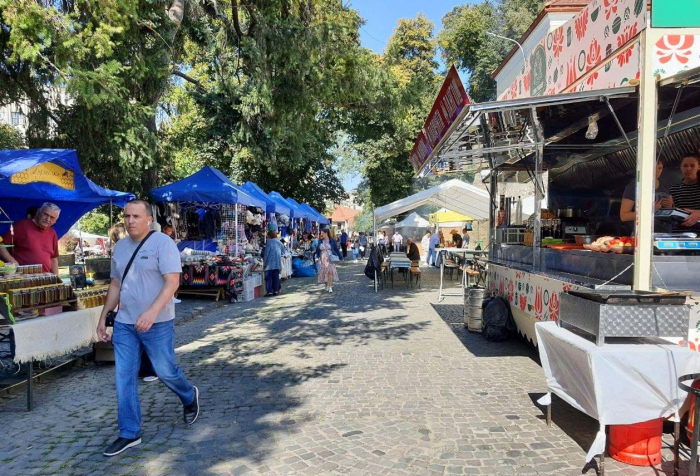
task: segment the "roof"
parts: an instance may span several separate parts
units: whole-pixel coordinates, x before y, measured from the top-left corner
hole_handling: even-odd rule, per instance
[[[240,186],[248,194],[256,198],[263,200],[266,204],[266,213],[277,213],[289,215],[289,208],[285,205],[281,203],[278,203],[271,198],[255,183],[249,181]]]
[[[376,209],[373,214],[378,221],[415,209],[424,204],[431,204],[443,207],[449,210],[473,217],[478,220],[489,219],[490,200],[489,194],[483,190],[459,180],[453,179],[426,190]]]
[[[53,227],[59,237],[66,233],[75,222],[86,213],[100,205],[111,203],[122,206],[135,197],[133,194],[105,189],[94,183],[85,176],[81,169],[76,151],[69,149],[20,149],[16,150],[0,150],[0,209],[5,211],[11,220],[15,221],[25,218],[27,208],[34,206],[41,206],[43,202],[53,202],[61,208],[60,217]],[[0,235],[10,226],[6,223],[0,223]],[[7,221],[7,217],[0,213],[0,220]]]
[[[430,225],[429,221],[424,218],[416,213],[417,212],[413,212],[400,222],[395,224],[396,228],[410,227],[419,228],[426,228]]]
[[[236,185],[219,170],[210,166],[206,166],[197,172],[190,176],[165,186],[154,189],[150,192],[156,202],[198,202],[239,204],[266,209],[266,201],[249,195]]]
[[[534,20],[524,34],[519,38],[518,43],[523,44],[538,25],[549,13],[577,13],[587,6],[593,0],[548,0],[545,4],[544,8]],[[508,54],[490,76],[494,79],[503,68],[518,51],[519,49],[518,45],[514,45]]]
[[[359,215],[360,211],[350,208],[340,206],[336,204],[330,217],[332,222],[341,222],[345,221],[352,222],[355,216]]]

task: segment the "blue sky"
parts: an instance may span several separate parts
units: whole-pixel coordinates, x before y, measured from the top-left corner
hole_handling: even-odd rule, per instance
[[[442,17],[456,6],[466,3],[472,3],[468,0],[351,0],[350,7],[359,11],[361,16],[367,22],[360,29],[362,45],[378,53],[383,53],[387,43],[399,19],[416,17],[418,13],[422,13],[435,24],[435,35],[442,25]],[[346,190],[353,190],[359,183],[362,177],[355,175],[342,181]]]

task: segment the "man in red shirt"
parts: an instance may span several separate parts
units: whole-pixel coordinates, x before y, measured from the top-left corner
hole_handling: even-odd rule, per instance
[[[14,224],[14,237],[8,231],[3,237],[4,244],[15,245],[11,248],[0,248],[0,259],[20,265],[41,264],[43,272],[50,272],[58,275],[58,240],[56,232],[52,227],[58,219],[61,209],[53,203],[44,203],[32,219],[24,219]],[[7,251],[11,249],[12,255]]]

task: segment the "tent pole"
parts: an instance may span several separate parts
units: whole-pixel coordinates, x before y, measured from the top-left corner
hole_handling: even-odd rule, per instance
[[[235,256],[238,252],[238,241],[239,243],[238,234],[238,205],[236,202],[235,207],[235,245],[235,250],[234,254]]]
[[[113,203],[112,202],[112,198],[110,198],[110,207],[109,205],[110,213],[110,230],[112,229],[113,225],[113,212],[112,207]],[[112,249],[114,245],[113,243],[110,243],[110,248],[108,252],[108,255],[111,259],[112,255]],[[82,231],[82,226],[81,228],[81,233]]]

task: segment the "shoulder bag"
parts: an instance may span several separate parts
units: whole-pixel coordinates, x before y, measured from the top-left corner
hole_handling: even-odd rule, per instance
[[[121,279],[122,284],[124,282],[128,272],[130,269],[137,254],[143,245],[147,240],[155,231],[150,231],[146,237],[141,241],[133,253],[124,271],[124,273]],[[106,316],[106,326],[113,327],[117,316],[118,310],[114,310],[108,312]]]

